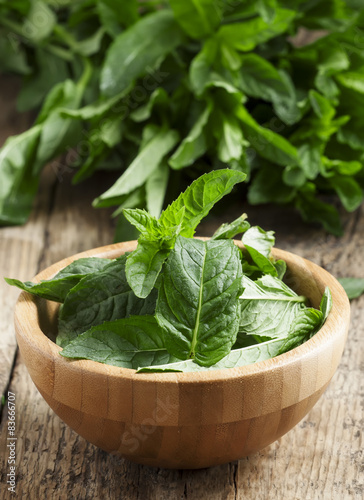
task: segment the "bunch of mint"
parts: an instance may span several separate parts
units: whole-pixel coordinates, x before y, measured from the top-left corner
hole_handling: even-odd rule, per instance
[[[362,203],[364,179],[363,161],[364,47],[364,4],[358,0],[130,0],[121,2],[116,0],[2,0],[0,4],[0,69],[25,75],[18,101],[19,110],[41,107],[33,128],[8,140],[0,151],[0,224],[21,224],[27,220],[37,191],[41,169],[50,161],[62,172],[66,161],[74,171],[74,183],[81,182],[100,169],[120,170],[120,178],[94,201],[94,207],[118,207],[114,215],[119,216],[123,208],[145,208],[157,218],[167,202],[166,193],[178,194],[182,188],[181,175],[192,180],[202,173],[221,168],[229,168],[246,173],[249,179],[247,198],[252,205],[272,202],[297,207],[305,220],[318,222],[335,235],[342,233],[339,214],[334,205],[326,202],[326,194],[336,193],[346,210],[354,211]],[[308,45],[298,46],[302,30],[306,30]],[[118,239],[122,238],[126,223],[120,216]]]

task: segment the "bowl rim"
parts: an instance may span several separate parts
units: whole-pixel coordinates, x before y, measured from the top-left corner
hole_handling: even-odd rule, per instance
[[[328,345],[338,336],[346,335],[350,319],[350,303],[342,286],[333,276],[320,266],[296,254],[279,249],[274,247],[272,253],[275,258],[290,261],[294,260],[301,265],[310,268],[312,274],[316,274],[330,289],[333,301],[332,309],[322,328],[310,339],[292,350],[270,359],[235,368],[214,369],[206,371],[192,372],[137,373],[134,369],[113,366],[90,360],[71,360],[63,357],[59,353],[62,348],[52,341],[41,329],[39,323],[37,302],[39,298],[27,292],[21,292],[15,307],[15,319],[17,334],[40,351],[47,357],[55,360],[60,368],[72,367],[85,372],[111,377],[127,379],[153,384],[157,382],[172,383],[188,383],[205,382],[210,383],[252,377],[258,374],[272,372],[325,351]],[[137,240],[98,247],[78,253],[59,261],[44,269],[33,278],[32,282],[38,282],[43,279],[48,279],[75,260],[80,258],[89,257],[115,258],[124,253],[136,249]],[[239,247],[243,247],[241,241],[233,240]],[[27,321],[23,320],[25,312]],[[337,327],[341,324],[342,328]]]

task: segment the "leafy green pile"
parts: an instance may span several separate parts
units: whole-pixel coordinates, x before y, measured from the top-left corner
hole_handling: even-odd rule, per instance
[[[165,200],[166,192],[173,198],[181,191],[181,170],[190,178],[215,169],[226,167],[247,173],[249,178],[248,199],[251,204],[274,203],[295,205],[305,220],[319,222],[329,231],[341,235],[340,219],[336,207],[322,200],[321,194],[336,192],[346,210],[354,211],[362,203],[364,179],[363,161],[364,143],[362,139],[364,94],[364,4],[358,0],[132,0],[122,2],[114,0],[0,0],[0,68],[25,75],[18,101],[20,111],[43,105],[32,129],[7,141],[0,153],[0,224],[19,224],[25,222],[30,212],[42,166],[66,152],[66,157],[52,163],[59,178],[72,166],[75,184],[89,177],[98,169],[120,169],[120,178],[94,201],[94,207],[146,208],[156,217],[169,200]],[[314,42],[299,48],[296,42],[302,28],[313,31]],[[118,237],[125,235],[127,222],[121,217]]]
[[[137,209],[125,209],[125,215],[141,233],[136,250],[112,261],[96,258],[79,259],[61,271],[51,280],[35,283],[7,279],[8,283],[41,297],[61,302],[57,343],[63,348],[61,355],[73,359],[88,359],[117,366],[135,369],[140,372],[161,371],[197,371],[211,369],[237,367],[271,358],[292,349],[310,338],[321,328],[331,309],[331,294],[327,287],[319,310],[305,306],[306,298],[298,295],[282,281],[286,266],[284,261],[275,261],[271,254],[274,238],[273,233],[249,225],[244,215],[232,223],[221,226],[209,240],[193,239],[195,228],[216,202],[232,190],[234,185],[244,180],[246,174],[226,169],[205,174],[192,183],[157,219],[147,212]],[[244,251],[239,250],[231,238],[243,232]]]

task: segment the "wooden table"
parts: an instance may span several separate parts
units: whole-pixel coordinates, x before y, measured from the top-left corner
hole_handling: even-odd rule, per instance
[[[71,430],[51,411],[34,386],[16,349],[12,315],[18,292],[0,281],[0,329],[1,333],[0,380],[2,395],[10,391],[16,395],[16,498],[32,499],[142,499],[169,500],[178,499],[303,500],[362,499],[364,495],[364,458],[363,443],[364,409],[364,297],[352,302],[352,324],[342,362],[327,391],[307,417],[290,432],[261,452],[239,461],[205,470],[187,471],[155,469],[136,465],[109,455],[88,443]],[[110,243],[113,237],[113,226],[108,211],[91,209],[91,201],[111,184],[112,180],[107,174],[101,175],[77,187],[71,187],[69,175],[50,167],[45,173],[32,217],[25,227],[0,228],[0,276],[29,279],[44,267],[69,255],[94,247]],[[345,235],[340,239],[324,233],[321,229],[305,226],[295,212],[272,207],[249,208],[242,206],[236,210],[248,210],[251,223],[276,230],[277,246],[301,255],[321,265],[336,276],[364,276],[364,207],[345,218]],[[1,118],[0,125],[0,139],[25,128],[28,122],[26,118],[17,116],[9,94],[17,91],[7,79],[0,89]],[[8,417],[6,406],[1,417],[1,498],[13,498],[6,486],[8,469],[7,428]],[[219,214],[201,228],[200,234],[210,234],[211,229],[222,221]]]

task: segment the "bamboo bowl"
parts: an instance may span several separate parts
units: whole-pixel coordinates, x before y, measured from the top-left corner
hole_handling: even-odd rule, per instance
[[[42,396],[58,416],[77,433],[101,449],[141,464],[169,468],[203,468],[236,460],[262,449],[285,434],[308,413],[326,389],[340,362],[349,326],[350,306],[344,290],[334,277],[318,266],[296,255],[276,249],[273,256],[286,260],[288,266],[287,283],[299,293],[308,296],[313,306],[318,308],[325,286],[329,286],[333,296],[333,307],[323,328],[311,339],[296,349],[270,360],[239,368],[193,373],[136,374],[134,370],[109,366],[86,360],[70,361],[59,354],[60,348],[54,343],[58,308],[57,304],[22,293],[16,306],[15,319],[17,341],[24,361],[32,379]],[[91,256],[113,258],[136,248],[136,242],[128,242],[95,249],[62,260],[38,274],[35,280],[48,279],[77,258]]]

